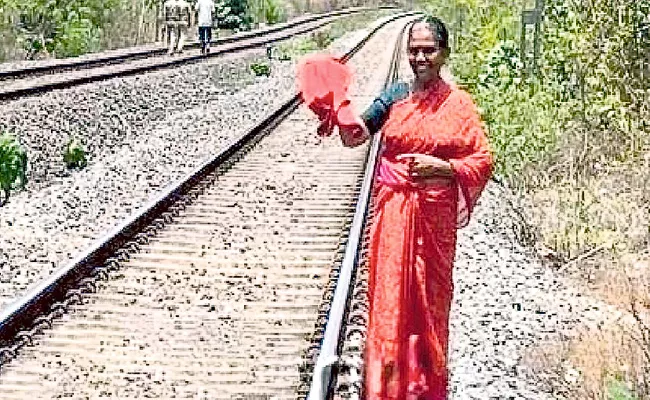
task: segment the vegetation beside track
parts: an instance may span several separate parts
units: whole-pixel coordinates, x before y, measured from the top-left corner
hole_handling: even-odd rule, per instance
[[[12,192],[18,187],[24,187],[27,182],[27,156],[25,150],[14,136],[5,132],[0,135],[0,206],[7,202]]]
[[[522,11],[534,9],[536,1],[458,0],[448,1],[422,0],[419,5],[449,23],[453,43],[452,68],[454,74],[473,95],[481,109],[497,159],[497,172],[521,198],[525,213],[522,238],[539,249],[551,268],[556,268],[580,287],[628,312],[634,322],[578,332],[570,344],[556,343],[545,349],[536,349],[538,359],[542,354],[548,383],[558,392],[577,399],[640,399],[650,397],[650,291],[650,173],[650,97],[647,89],[650,85],[650,0],[612,2],[605,0],[574,2],[547,0],[539,25],[539,51],[536,57],[521,51],[521,43],[533,48],[533,29],[526,30],[526,41],[522,42]]]
[[[13,60],[72,57],[104,50],[122,48],[162,41],[161,0],[69,0],[61,1],[39,0],[0,0],[0,62]],[[213,37],[226,35],[236,31],[248,30],[262,24],[272,25],[306,13],[317,13],[349,7],[353,5],[349,0],[338,1],[266,0],[217,0],[215,4],[215,31]],[[190,38],[196,37],[195,29],[189,31]],[[196,0],[188,0],[193,4]]]

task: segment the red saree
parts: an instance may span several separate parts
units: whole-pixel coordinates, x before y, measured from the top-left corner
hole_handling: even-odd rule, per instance
[[[370,313],[365,358],[366,400],[444,400],[447,396],[447,353],[449,312],[453,293],[452,271],[456,245],[456,229],[467,224],[473,208],[491,174],[492,159],[477,111],[469,95],[441,80],[427,91],[415,94],[393,105],[383,129],[383,140],[375,186],[374,204],[376,213],[372,222],[371,235],[369,287]],[[299,66],[298,83],[305,102],[322,122],[318,134],[329,134],[334,125],[338,125],[342,141],[347,146],[357,146],[367,138],[362,129],[355,128],[354,114],[347,93],[351,79],[350,71],[331,58],[313,56]],[[397,161],[396,156],[406,153],[419,153],[431,155],[451,162],[454,172],[454,179],[438,178],[425,182],[412,180],[407,173],[407,161]]]
[[[375,190],[375,216],[371,227],[370,270],[369,282],[370,314],[365,359],[366,399],[413,399],[441,400],[447,397],[447,352],[449,312],[453,293],[452,271],[456,245],[456,229],[467,224],[472,209],[491,174],[492,160],[478,114],[469,95],[441,81],[426,92],[415,94],[393,105],[389,118],[383,128],[383,144]],[[413,181],[407,173],[407,161],[396,161],[395,156],[405,153],[420,153],[432,155],[450,161],[454,170],[454,179],[435,179],[425,183]]]

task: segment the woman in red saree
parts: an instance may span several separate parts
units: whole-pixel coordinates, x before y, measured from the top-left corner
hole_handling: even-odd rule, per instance
[[[408,49],[409,61],[415,75],[412,88],[395,101],[394,94],[388,97],[384,92],[361,118],[355,117],[348,101],[338,102],[330,108],[338,111],[335,118],[344,144],[354,146],[361,144],[375,131],[381,129],[383,134],[374,199],[375,215],[372,221],[369,263],[369,293],[370,307],[365,359],[365,398],[369,400],[443,400],[447,398],[447,358],[449,313],[453,292],[452,272],[456,246],[457,229],[466,225],[472,210],[492,172],[492,159],[479,116],[470,95],[444,81],[440,76],[440,69],[448,57],[448,33],[443,23],[434,17],[413,24],[409,32]]]

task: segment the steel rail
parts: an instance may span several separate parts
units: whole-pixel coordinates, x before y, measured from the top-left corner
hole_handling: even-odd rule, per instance
[[[200,61],[208,57],[213,57],[259,47],[275,42],[285,40],[291,37],[309,32],[317,29],[333,21],[327,20],[341,18],[341,16],[336,15],[324,17],[322,22],[301,28],[297,31],[290,31],[274,37],[262,35],[252,37],[248,42],[243,39],[232,42],[237,44],[220,49],[216,48],[211,53],[204,55],[200,54],[185,56],[152,64],[136,66],[116,71],[105,71],[99,70],[95,75],[74,77],[60,81],[42,83],[14,89],[10,88],[3,91],[0,87],[0,100],[10,99],[74,86],[123,76],[134,75],[183,64]]]
[[[26,294],[0,312],[0,356],[8,354],[12,359],[17,350],[28,342],[29,338],[25,338],[25,332],[33,328],[38,322],[39,317],[52,311],[55,305],[65,300],[71,290],[81,285],[86,278],[103,269],[106,262],[148,226],[163,216],[174,205],[187,195],[207,176],[240,151],[265,136],[297,108],[303,102],[299,92],[253,128],[234,140],[215,156],[198,167],[158,195],[106,235],[80,254],[69,264],[60,268],[47,278],[31,289]],[[406,12],[391,16],[378,25],[365,37],[342,57],[342,61],[346,61],[360,49],[377,31],[390,22],[417,14],[413,12]],[[4,357],[0,357],[0,365],[5,362]]]
[[[80,58],[61,60],[56,63],[15,68],[13,69],[0,70],[0,80],[7,79],[15,79],[28,76],[43,75],[77,69],[89,68],[104,64],[108,64],[158,55],[165,55],[168,47],[160,46],[151,49],[137,50],[120,49],[125,53],[109,55],[95,54],[95,58],[90,53],[87,59]],[[212,40],[210,44],[216,46],[230,43],[265,35],[312,22],[317,20],[335,16],[349,15],[371,10],[371,8],[363,7],[354,7],[347,9],[312,15],[262,29],[242,32],[237,34]],[[197,41],[192,41],[184,46],[190,49],[199,48],[201,44]],[[380,6],[379,9],[390,9],[397,10],[395,6]]]
[[[353,279],[359,259],[359,252],[361,248],[361,241],[366,223],[366,218],[369,208],[373,182],[377,166],[377,160],[382,136],[379,132],[373,136],[367,155],[365,173],[347,243],[334,296],[325,328],[325,332],[319,355],[315,366],[309,394],[306,400],[325,400],[331,398],[335,384],[335,372],[339,363],[340,347],[342,343],[341,334],[344,327],[343,322],[347,313]],[[403,27],[398,36],[385,83],[384,88],[397,81],[399,65],[401,58],[403,34],[411,22]]]

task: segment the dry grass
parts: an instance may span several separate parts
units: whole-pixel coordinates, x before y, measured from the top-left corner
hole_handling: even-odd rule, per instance
[[[650,399],[650,254],[644,258],[628,253],[610,260],[608,269],[602,268],[591,284],[584,288],[586,292],[590,292],[614,307],[610,310],[602,309],[601,320],[578,326],[567,341],[548,343],[528,351],[524,361],[536,378],[542,381],[556,393],[567,399],[593,400],[608,399],[616,400],[633,399]],[[616,384],[629,389],[630,396],[612,394]],[[579,265],[580,269],[594,267],[595,261]],[[579,279],[574,279],[574,285],[581,285]]]
[[[650,174],[650,151],[647,160],[639,159],[603,166],[599,174],[579,179],[568,177],[560,177],[553,184],[530,191],[531,200],[536,205],[530,212],[535,226],[539,227],[541,238],[544,243],[562,253],[567,259],[571,259],[592,249],[598,247],[620,251],[643,251],[650,242],[650,233],[648,229],[650,222]]]
[[[638,340],[637,327],[620,321],[593,327],[582,326],[571,340],[559,343],[548,343],[528,351],[524,361],[532,374],[551,388],[555,394],[569,400],[634,399],[646,399],[648,395],[647,377],[648,371],[643,346]],[[616,397],[611,394],[617,384],[628,388],[630,393],[640,393],[637,397],[627,396]],[[635,388],[630,382],[638,382]]]
[[[581,288],[595,299],[606,302],[625,314],[624,321],[605,321],[601,328],[580,326],[568,342],[551,344],[530,351],[529,363],[541,378],[567,399],[650,399],[650,141],[647,134],[639,130],[616,141],[611,139],[612,132],[596,133],[591,137],[584,135],[565,136],[558,155],[550,166],[546,166],[547,175],[541,178],[539,172],[530,171],[541,185],[528,190],[529,207],[527,211],[543,245],[555,251],[552,266],[576,286]],[[637,397],[617,397],[609,392],[617,381],[632,386]]]

